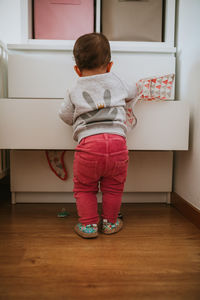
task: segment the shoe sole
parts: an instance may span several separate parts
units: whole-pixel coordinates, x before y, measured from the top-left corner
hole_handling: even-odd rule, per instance
[[[96,233],[85,233],[81,231],[77,225],[74,227],[75,232],[80,236],[83,238],[88,239],[92,239],[98,237],[98,232]]]

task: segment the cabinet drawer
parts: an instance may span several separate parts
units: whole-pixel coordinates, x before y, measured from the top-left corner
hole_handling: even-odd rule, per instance
[[[74,71],[73,67],[75,63],[73,59],[72,51],[41,51],[37,50],[21,51],[9,51],[8,62],[8,90],[9,98],[63,98],[67,87],[68,89],[77,81],[77,76]],[[139,79],[154,76],[158,76],[168,74],[175,73],[175,59],[174,54],[168,53],[137,53],[112,52],[112,59],[114,63],[112,70],[131,83],[135,84]]]
[[[73,163],[74,151],[66,151],[64,158],[64,163],[69,176],[66,181],[60,180],[51,170],[48,164],[44,151],[11,150],[11,192],[73,192]],[[160,152],[152,151],[151,152],[145,151],[129,151],[129,162],[128,173],[125,188],[125,192],[171,192],[171,183],[173,155],[172,151],[164,151]]]
[[[62,101],[61,99],[37,99],[0,99],[0,149],[74,149],[76,145],[72,138],[72,128],[64,123],[58,116],[58,111]],[[129,150],[188,150],[189,120],[189,109],[187,103],[180,101],[163,101],[161,102],[138,102],[135,107],[135,114],[138,120],[137,126],[129,133],[127,139]]]

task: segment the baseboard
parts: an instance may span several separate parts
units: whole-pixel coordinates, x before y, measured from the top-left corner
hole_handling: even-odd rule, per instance
[[[18,203],[74,203],[75,201],[73,194],[74,193],[66,192],[16,192],[12,192],[12,202],[13,204]],[[149,192],[127,193],[127,192],[123,194],[122,202],[125,203],[168,203],[169,193],[165,192]],[[98,202],[101,202],[101,193],[97,194]]]
[[[175,207],[178,210],[188,219],[199,228],[200,228],[200,210],[199,210],[193,206],[192,205],[177,194],[174,191],[171,195],[171,205]]]

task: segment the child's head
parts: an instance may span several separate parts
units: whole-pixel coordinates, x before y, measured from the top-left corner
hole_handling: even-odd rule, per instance
[[[76,64],[75,69],[79,76],[83,76],[84,71],[89,71],[90,74],[97,72],[98,74],[98,70],[105,70],[105,72],[109,72],[112,65],[111,61],[110,63],[111,58],[111,54],[109,42],[105,36],[103,34],[99,33],[89,33],[91,34],[86,34],[78,38],[74,45],[73,52]],[[77,72],[77,68],[79,72],[81,73]],[[108,66],[111,65],[110,67]]]

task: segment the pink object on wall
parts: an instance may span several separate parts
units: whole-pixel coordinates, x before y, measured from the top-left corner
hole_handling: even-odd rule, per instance
[[[76,40],[80,36],[86,33],[94,32],[94,0],[34,0],[34,27],[35,39],[45,39],[68,40]]]

